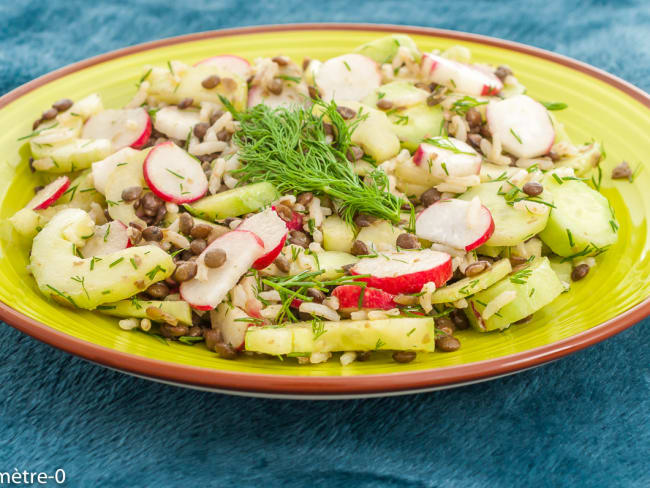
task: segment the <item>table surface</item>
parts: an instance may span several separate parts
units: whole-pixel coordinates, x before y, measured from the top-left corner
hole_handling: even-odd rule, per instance
[[[452,390],[403,397],[349,401],[308,402],[250,399],[187,390],[130,377],[88,363],[40,343],[3,324],[0,352],[0,472],[66,470],[66,486],[165,487],[195,482],[196,486],[383,487],[650,486],[650,330],[647,320],[609,340],[557,362],[510,377]],[[392,23],[430,26],[479,33],[526,43],[577,58],[620,76],[648,91],[650,87],[650,3],[641,1],[459,1],[451,2],[338,0],[320,3],[219,0],[152,1],[0,1],[0,94],[49,71],[96,54],[150,40],[211,29],[257,24],[324,21]]]

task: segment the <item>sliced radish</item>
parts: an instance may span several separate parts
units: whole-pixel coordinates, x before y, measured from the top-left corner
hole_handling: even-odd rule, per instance
[[[302,85],[285,86],[282,92],[278,95],[271,93],[264,93],[260,86],[255,86],[251,87],[248,93],[248,108],[253,107],[259,104],[263,104],[271,108],[299,106],[305,106],[308,102],[307,90],[303,83]]]
[[[134,109],[111,109],[105,110],[89,118],[84,125],[82,132],[82,138],[93,139],[110,139],[114,149],[120,149],[129,146],[138,149],[145,145],[149,138],[152,129],[151,120],[146,110],[142,108],[136,108]]]
[[[119,221],[114,220],[103,225],[96,227],[93,236],[86,240],[86,244],[79,250],[84,258],[107,255],[130,247],[130,243],[126,226]]]
[[[192,202],[204,196],[208,188],[208,181],[199,161],[195,159],[171,141],[168,141],[157,145],[150,151],[145,160],[143,167],[143,176],[151,191],[163,200],[179,204]]]
[[[413,162],[419,166],[423,165],[428,166],[433,176],[444,180],[445,176],[459,176],[457,177],[479,174],[481,166],[482,158],[471,146],[460,140],[451,137],[447,138],[443,137],[436,137],[431,139],[435,143],[421,143],[417,149],[413,156]]]
[[[210,310],[211,323],[216,325],[213,327],[220,331],[223,342],[229,344],[234,348],[239,350],[243,348],[246,330],[253,324],[242,320],[252,316],[248,314],[240,308],[223,303],[214,310]]]
[[[538,102],[525,95],[517,95],[502,101],[488,103],[486,114],[488,126],[494,138],[498,137],[504,149],[515,156],[522,158],[531,158],[547,154],[553,145],[555,138],[555,132],[546,108]]]
[[[451,257],[445,253],[428,249],[420,251],[406,251],[383,253],[376,257],[363,258],[350,269],[350,275],[372,275],[358,280],[367,282],[370,287],[377,288],[393,294],[404,293],[418,293],[426,282],[434,282],[437,287],[442,286],[452,275],[452,266]]]
[[[265,254],[264,243],[256,234],[243,230],[234,230],[223,235],[211,243],[198,258],[198,263],[203,263],[203,256],[212,249],[222,249],[226,254],[226,262],[218,268],[206,268],[205,279],[200,280],[198,276],[181,284],[180,289],[181,297],[193,307],[200,310],[211,310],[221,303],[228,293],[237,283],[241,277],[246,273],[256,260]]]
[[[281,251],[287,238],[288,230],[285,221],[281,219],[273,209],[269,208],[261,212],[256,214],[244,220],[237,228],[237,230],[246,230],[254,233],[263,240],[264,246],[265,254],[253,263],[253,267],[258,270],[263,269],[270,265],[277,257]]]
[[[364,292],[360,308],[359,305],[359,299],[362,291],[362,287],[354,285],[344,285],[336,287],[332,292],[331,295],[336,297],[339,301],[339,311],[346,313],[362,309],[369,310],[373,309],[388,310],[393,308],[397,305],[393,302],[394,295],[379,289],[367,287]]]
[[[429,53],[425,53],[422,57],[421,65],[423,71],[430,81],[450,87],[459,92],[474,96],[479,96],[496,95],[503,87],[503,83],[489,70],[481,66],[465,64],[460,62]]]
[[[186,140],[196,124],[201,123],[199,112],[195,110],[181,110],[174,106],[168,106],[157,111],[154,123],[154,128],[158,131],[172,138],[179,140]]]
[[[456,199],[441,200],[422,211],[416,219],[416,233],[418,237],[459,249],[470,251],[478,247],[489,239],[495,228],[491,213],[487,208],[480,204],[480,200],[476,198],[471,201],[467,201]]]
[[[332,100],[343,101],[360,101],[380,86],[381,82],[381,75],[377,63],[368,57],[358,54],[347,54],[326,60],[315,75],[316,84],[321,91],[323,100],[327,102]]]
[[[231,72],[240,76],[245,80],[251,75],[251,67],[249,62],[244,58],[234,55],[220,55],[212,57],[197,62],[194,66],[204,65],[211,66]]]
[[[129,147],[125,147],[104,159],[96,162],[92,163],[92,171],[93,183],[96,190],[103,194],[105,194],[107,182],[115,169],[121,164],[129,161],[132,157],[139,152]]]
[[[66,176],[61,176],[56,179],[37,192],[35,196],[30,201],[25,207],[34,210],[41,210],[47,208],[65,193],[70,184],[70,179]]]
[[[303,218],[302,214],[299,213],[294,211],[292,215],[292,220],[288,222],[286,222],[287,229],[290,230],[301,230],[303,226]]]

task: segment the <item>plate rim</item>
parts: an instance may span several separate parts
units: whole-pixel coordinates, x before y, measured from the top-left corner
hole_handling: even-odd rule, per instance
[[[0,300],[0,319],[24,333],[63,351],[113,369],[165,382],[225,392],[318,397],[394,394],[399,392],[406,394],[436,388],[460,386],[469,382],[492,379],[521,371],[550,362],[600,342],[630,327],[650,314],[650,296],[635,306],[611,319],[571,337],[525,351],[496,358],[459,365],[413,371],[347,376],[299,376],[228,371],[191,366],[141,356],[98,345],[56,330],[16,310]],[[287,31],[336,30],[391,32],[439,37],[482,44],[524,53],[572,68],[618,89],[650,109],[650,95],[627,81],[583,62],[536,47],[483,35],[436,28],[387,24],[349,23],[301,23],[252,26],[205,31],[147,42],[112,51],[65,66],[26,83],[0,97],[0,109],[41,86],[67,75],[101,63],[140,52],[171,45],[221,37]]]

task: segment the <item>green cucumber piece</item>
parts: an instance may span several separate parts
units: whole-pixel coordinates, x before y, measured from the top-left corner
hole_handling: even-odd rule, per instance
[[[399,80],[382,85],[361,101],[371,107],[375,107],[380,99],[386,100],[391,102],[395,108],[399,107],[404,108],[424,103],[429,95],[428,91],[416,87],[411,81]]]
[[[573,267],[570,261],[564,261],[560,258],[554,257],[549,258],[550,265],[553,270],[556,274],[562,283],[565,289],[565,292],[569,290],[572,282],[571,277]]]
[[[577,256],[586,256],[600,254],[603,250],[617,241],[618,237],[616,230],[618,226],[608,201],[605,197],[582,181],[570,180],[560,180],[561,184],[553,177],[553,173],[548,173],[543,180],[544,191],[543,195],[551,195],[555,206],[552,211],[546,227],[539,236],[550,249],[556,254],[564,257]]]
[[[175,266],[171,256],[157,246],[149,245],[131,247],[104,256],[84,259],[78,257],[77,252],[86,242],[83,237],[93,234],[95,227],[95,223],[86,212],[80,209],[67,208],[56,214],[34,238],[30,260],[30,269],[42,293],[65,305],[88,309],[93,309],[104,303],[118,301],[131,297],[144,290],[153,283],[165,279],[173,273]]]
[[[489,246],[513,246],[525,241],[545,228],[549,217],[548,211],[543,214],[536,214],[515,208],[507,203],[503,196],[498,194],[504,184],[503,180],[498,182],[484,183],[469,190],[458,198],[469,201],[478,196],[483,206],[487,207],[491,213],[495,226],[494,233],[485,244]],[[545,191],[542,195],[544,201],[551,201]]]
[[[420,318],[398,317],[389,319],[373,320],[345,320],[337,322],[308,322],[266,327],[251,327],[246,331],[245,350],[275,355],[301,353],[347,351],[394,350],[434,351],[435,344],[434,320],[429,317]]]
[[[601,147],[599,143],[595,142],[578,149],[578,154],[571,157],[562,159],[556,163],[556,167],[568,167],[574,169],[576,176],[581,177],[588,176],[595,167],[597,167],[601,159],[602,153]]]
[[[366,244],[368,248],[377,250],[377,244],[383,244],[395,248],[397,239],[404,231],[394,226],[390,222],[383,220],[378,220],[366,227],[361,228],[356,238]]]
[[[106,139],[76,139],[72,141],[58,145],[47,145],[35,143],[30,144],[31,151],[35,161],[33,165],[36,170],[54,173],[64,173],[89,168],[93,162],[98,161],[107,157],[112,153],[112,145],[110,140]]]
[[[504,247],[499,247],[483,245],[476,249],[476,254],[495,258],[500,257],[504,251]]]
[[[364,44],[358,47],[355,52],[366,56],[381,64],[391,62],[400,47],[406,47],[411,53],[416,61],[420,62],[421,54],[414,41],[409,36],[401,34],[395,34],[377,39]]]
[[[346,273],[342,270],[343,266],[356,263],[359,259],[359,258],[348,253],[337,251],[327,251],[316,254],[318,269],[325,272],[315,278],[316,279],[321,281],[337,279]]]
[[[465,298],[489,287],[510,273],[512,269],[509,259],[503,259],[494,263],[491,268],[475,276],[462,279],[452,284],[437,289],[432,296],[432,303],[447,303],[456,301]]]
[[[328,217],[324,220],[321,228],[323,235],[323,248],[327,251],[337,251],[349,253],[355,238],[355,232],[354,228],[339,217],[335,215]]]
[[[257,211],[268,205],[280,197],[276,189],[271,183],[265,182],[261,182],[231,189],[201,199],[191,205],[187,204],[183,206],[194,216],[208,220],[217,220],[244,215],[244,214]]]
[[[441,135],[441,130],[444,120],[442,108],[439,105],[430,107],[425,102],[405,109],[399,110],[388,117],[394,131],[403,146],[411,151],[415,151],[420,143],[425,139]]]
[[[124,318],[150,318],[145,311],[149,307],[155,307],[174,317],[181,323],[187,325],[192,325],[191,309],[188,303],[183,301],[153,301],[131,300],[123,300],[117,302],[109,303],[102,305],[99,311],[109,315]]]
[[[564,286],[551,267],[547,257],[535,258],[528,267],[504,278],[488,288],[467,299],[469,304],[465,311],[468,318],[474,329],[481,332],[506,329],[513,323],[525,318],[534,313],[551,302],[564,291]],[[493,315],[486,319],[481,318],[481,314],[489,302],[504,292],[513,291],[517,294],[514,300],[504,306]]]

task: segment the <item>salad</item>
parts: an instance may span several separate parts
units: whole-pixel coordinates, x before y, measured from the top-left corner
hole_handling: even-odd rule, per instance
[[[250,62],[235,55],[220,55],[190,65],[174,59],[161,66],[144,66],[132,100],[121,108],[105,108],[99,95],[57,101],[34,122],[33,132],[21,138],[31,149],[30,167],[44,183],[29,203],[9,219],[17,233],[31,241],[29,270],[43,294],[61,305],[116,316],[120,329],[144,332],[161,340],[209,348],[223,358],[269,355],[303,364],[325,362],[335,353],[343,365],[368,359],[376,351],[390,351],[396,363],[409,363],[421,352],[452,352],[461,347],[455,331],[470,328],[481,334],[519,326],[588,274],[599,256],[617,241],[618,222],[607,199],[600,193],[602,148],[600,143],[573,144],[555,114],[567,104],[537,100],[506,66],[494,67],[472,62],[469,50],[459,45],[443,51],[421,52],[407,35],[391,35],[360,46],[353,52],[322,61],[305,58],[301,65],[282,55]],[[633,177],[621,165],[612,177]]]

